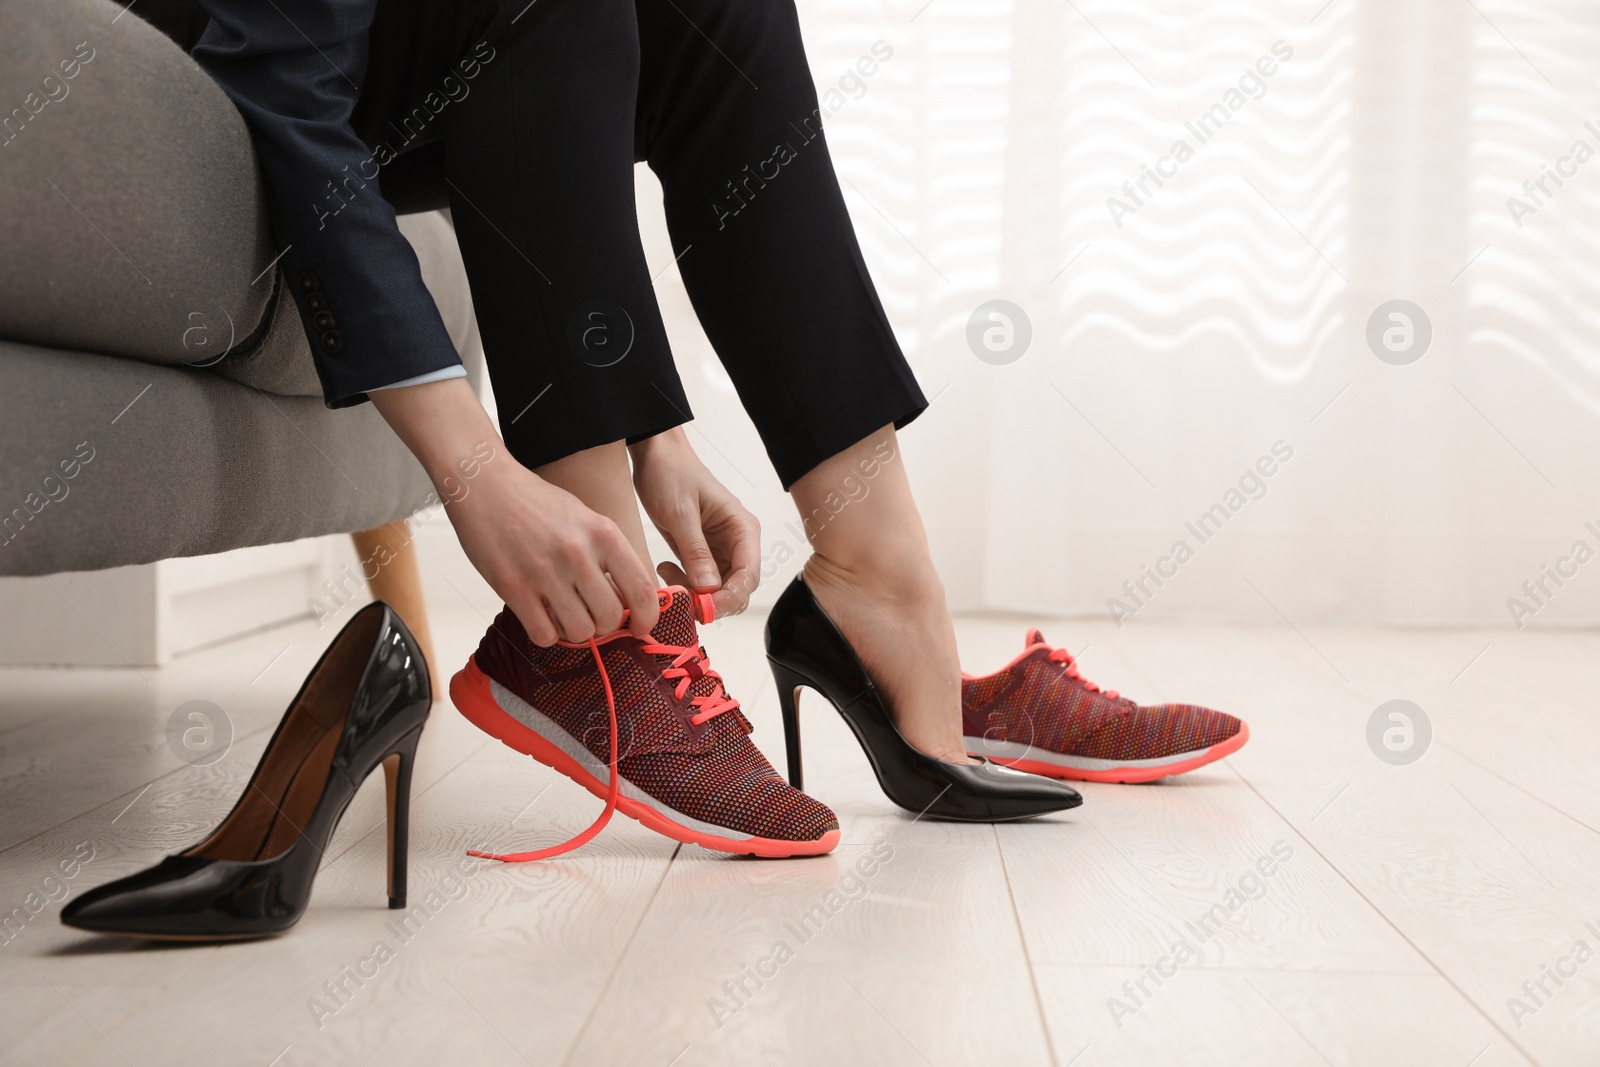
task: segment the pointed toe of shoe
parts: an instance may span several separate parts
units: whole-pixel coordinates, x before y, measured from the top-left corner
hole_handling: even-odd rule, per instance
[[[60,920],[64,925],[91,933],[124,935],[142,933],[153,915],[164,912],[163,904],[170,906],[163,884],[150,884],[146,871],[90,889],[67,903],[60,913]]]
[[[985,763],[985,775],[1005,791],[1008,803],[1020,813],[1013,817],[1028,817],[1074,808],[1082,804],[1082,796],[1076,789],[1062,781],[1020,771],[995,763]]]
[[[114,913],[114,906],[108,907],[106,902],[115,899],[102,892],[109,887],[100,887],[83,894],[68,902],[60,913],[60,920],[63,925],[89,932],[104,932],[108,913]]]
[[[1019,771],[994,762],[974,764],[945,763],[940,767],[949,785],[926,811],[930,816],[963,821],[1006,821],[1030,818],[1078,807],[1083,799],[1075,789],[1061,781]]]
[[[270,877],[269,865],[228,863],[181,855],[170,856],[152,868],[87,891],[64,906],[59,918],[64,925],[90,933],[139,938],[209,941],[256,938],[283,932],[299,916],[272,892],[277,880]]]

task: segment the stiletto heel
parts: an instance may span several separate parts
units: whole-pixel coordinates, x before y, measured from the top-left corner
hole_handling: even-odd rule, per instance
[[[856,653],[799,576],[774,605],[766,626],[766,648],[778,689],[790,765],[791,783],[799,788],[800,760],[797,688],[812,687],[834,704],[861,744],[886,795],[897,804],[920,815],[962,821],[1000,821],[1025,818],[1078,806],[1083,800],[1075,790],[1058,781],[1016,771],[991,763],[965,764],[942,761],[918,751],[898,732],[888,707]]]
[[[277,728],[242,796],[225,820],[205,840],[147,870],[90,890],[68,904],[60,914],[63,924],[96,933],[156,939],[212,941],[248,939],[282,933],[299,920],[307,907],[313,882],[337,824],[363,781],[381,764],[385,770],[389,841],[388,892],[391,907],[404,907],[410,779],[417,743],[431,705],[431,685],[422,651],[397,615],[383,602],[375,602],[359,611],[319,659]]]
[[[388,884],[389,909],[402,909],[406,907],[408,861],[409,803],[415,752],[422,733],[419,729],[406,737],[398,748],[383,760],[386,784],[388,839]]]
[[[808,684],[806,678],[774,660],[769,660],[777,687],[785,741],[789,784],[796,789],[803,789],[803,777],[798,709],[800,687]]]

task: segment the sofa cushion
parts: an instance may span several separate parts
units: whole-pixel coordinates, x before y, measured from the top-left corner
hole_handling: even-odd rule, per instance
[[[102,568],[370,528],[413,513],[432,499],[428,477],[371,405],[329,411],[318,397],[271,396],[206,371],[0,342],[0,456],[0,575],[29,575]]]
[[[0,204],[0,337],[168,364],[190,363],[216,353],[224,336],[249,337],[262,324],[274,277],[261,272],[274,260],[251,143],[244,120],[219,88],[165,35],[107,0],[6,0],[0,7]]]

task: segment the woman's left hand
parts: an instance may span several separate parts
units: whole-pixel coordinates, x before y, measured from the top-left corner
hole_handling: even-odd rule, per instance
[[[657,571],[667,584],[678,584],[700,593],[711,593],[718,617],[743,612],[760,579],[760,533],[758,520],[708,471],[691,447],[682,427],[676,427],[630,447],[636,492],[641,504],[682,565],[663,562]]]

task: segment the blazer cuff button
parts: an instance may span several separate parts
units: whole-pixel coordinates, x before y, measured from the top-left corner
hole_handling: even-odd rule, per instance
[[[337,354],[342,348],[342,338],[338,330],[330,330],[322,334],[321,339],[321,343],[326,352],[332,354]]]

